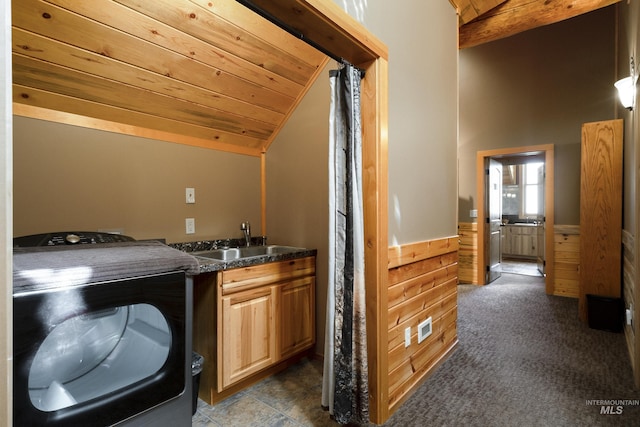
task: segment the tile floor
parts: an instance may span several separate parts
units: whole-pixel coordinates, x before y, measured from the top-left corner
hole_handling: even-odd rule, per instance
[[[538,269],[537,262],[533,261],[525,260],[503,259],[501,263],[501,268],[502,272],[507,273],[518,274],[532,276],[541,277],[542,275]]]
[[[282,427],[319,426],[334,427],[340,425],[330,419],[327,411],[323,410],[321,406],[322,374],[322,363],[317,360],[302,359],[299,363],[280,373],[270,377],[212,406],[208,405],[204,401],[199,400],[196,414],[192,417],[192,427],[258,426],[263,427],[277,426]]]

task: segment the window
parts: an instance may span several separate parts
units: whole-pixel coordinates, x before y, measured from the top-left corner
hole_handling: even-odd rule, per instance
[[[544,169],[544,163],[540,162],[538,163],[528,163],[524,165],[524,196],[523,200],[524,204],[523,209],[525,215],[542,215],[543,204],[542,199],[543,190],[542,186],[544,183],[543,177]]]

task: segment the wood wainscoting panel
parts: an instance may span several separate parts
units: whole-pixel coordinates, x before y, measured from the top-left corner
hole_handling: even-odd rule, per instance
[[[477,247],[478,242],[477,223],[458,223],[459,239],[459,259],[458,263],[459,267],[459,281],[462,283],[478,284]]]
[[[457,236],[396,247],[389,249],[388,328],[388,359],[389,409],[392,414],[446,357],[457,344],[457,306],[458,256],[459,245]],[[418,344],[418,325],[429,318],[432,322],[432,333]],[[408,327],[411,331],[411,344],[405,348],[405,331]]]
[[[577,298],[579,297],[580,269],[580,227],[576,225],[556,225],[554,228],[554,252],[555,256],[554,273],[554,288],[553,295]]]

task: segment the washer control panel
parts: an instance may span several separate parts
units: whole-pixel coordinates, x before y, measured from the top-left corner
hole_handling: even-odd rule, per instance
[[[131,237],[118,234],[95,232],[86,232],[71,231],[67,232],[62,232],[46,233],[13,238],[14,247],[31,247],[48,246],[69,245],[92,244],[98,244],[136,241]]]

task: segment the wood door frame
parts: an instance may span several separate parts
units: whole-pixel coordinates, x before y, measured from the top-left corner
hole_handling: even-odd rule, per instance
[[[388,285],[388,51],[387,47],[331,0],[280,0],[276,2],[260,0],[253,2],[264,10],[304,34],[319,35],[315,40],[328,43],[323,48],[366,71],[362,84],[361,106],[363,142],[362,146],[364,209],[366,306],[370,417],[370,423],[383,424],[390,417],[388,375],[388,299],[386,294]]]
[[[476,159],[476,186],[478,215],[477,226],[477,269],[478,285],[486,285],[485,272],[485,248],[486,244],[485,229],[486,208],[485,203],[485,159],[491,157],[521,154],[531,152],[545,152],[545,262],[545,270],[546,274],[545,283],[546,294],[554,294],[554,256],[553,252],[554,232],[554,144],[544,144],[544,145],[528,146],[478,151]]]

